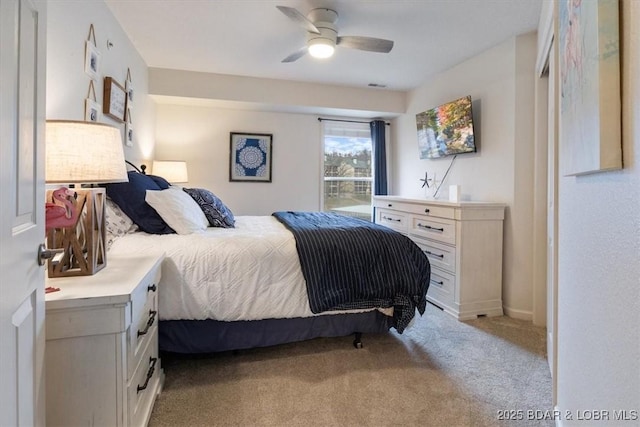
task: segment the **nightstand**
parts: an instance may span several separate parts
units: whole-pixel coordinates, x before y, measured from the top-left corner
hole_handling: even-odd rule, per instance
[[[46,420],[48,426],[62,425],[145,426],[148,422],[155,399],[162,387],[163,378],[158,349],[158,286],[163,256],[127,257],[109,256],[107,267],[94,275],[48,279],[45,284],[61,290],[46,295]]]

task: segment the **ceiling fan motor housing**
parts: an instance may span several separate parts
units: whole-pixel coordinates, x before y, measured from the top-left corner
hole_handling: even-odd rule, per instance
[[[324,8],[318,8],[310,11],[307,17],[316,27],[320,33],[318,34],[309,31],[307,39],[309,46],[316,44],[320,44],[329,45],[335,47],[337,39],[337,28],[335,24],[337,22],[338,16],[337,12],[333,10]]]

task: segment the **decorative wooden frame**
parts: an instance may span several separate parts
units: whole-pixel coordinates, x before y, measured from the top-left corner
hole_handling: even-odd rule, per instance
[[[230,132],[230,162],[229,181],[252,182],[272,182],[272,134],[252,133],[242,133]]]
[[[47,248],[52,249],[63,249],[62,257],[59,262],[49,261],[48,270],[48,277],[86,276],[94,274],[106,266],[106,229],[104,212],[106,195],[104,187],[88,189],[76,190],[77,197],[74,203],[81,213],[75,226],[52,229],[47,234]],[[48,202],[53,202],[52,196],[53,190],[48,190],[46,196]]]
[[[124,122],[126,115],[126,102],[127,96],[124,87],[110,77],[105,77],[104,84],[103,113],[108,116],[120,122]]]
[[[563,175],[578,175],[622,168],[621,118],[619,24],[619,5],[617,1],[595,0],[579,2],[563,1],[558,2],[560,71],[560,97],[559,120],[561,156],[560,168]]]

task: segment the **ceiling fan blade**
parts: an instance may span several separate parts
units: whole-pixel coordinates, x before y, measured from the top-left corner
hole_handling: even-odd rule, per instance
[[[281,62],[286,63],[293,62],[297,60],[306,54],[308,50],[307,46],[306,46],[291,54],[281,61]]]
[[[394,41],[369,37],[353,36],[339,36],[337,39],[336,44],[342,47],[350,48],[367,51],[382,53],[387,53],[391,51],[394,45]]]
[[[283,6],[276,6],[280,11],[288,17],[295,22],[299,24],[308,31],[316,34],[320,34],[320,32],[316,26],[310,21],[301,13],[297,9],[289,7]]]

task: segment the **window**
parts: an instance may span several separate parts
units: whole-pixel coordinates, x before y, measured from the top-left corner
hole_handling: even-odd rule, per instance
[[[365,219],[371,221],[371,202],[373,175],[372,148],[370,129],[368,123],[356,123],[333,121],[323,121],[323,143],[324,151],[323,184],[323,210],[327,212],[333,212]]]

